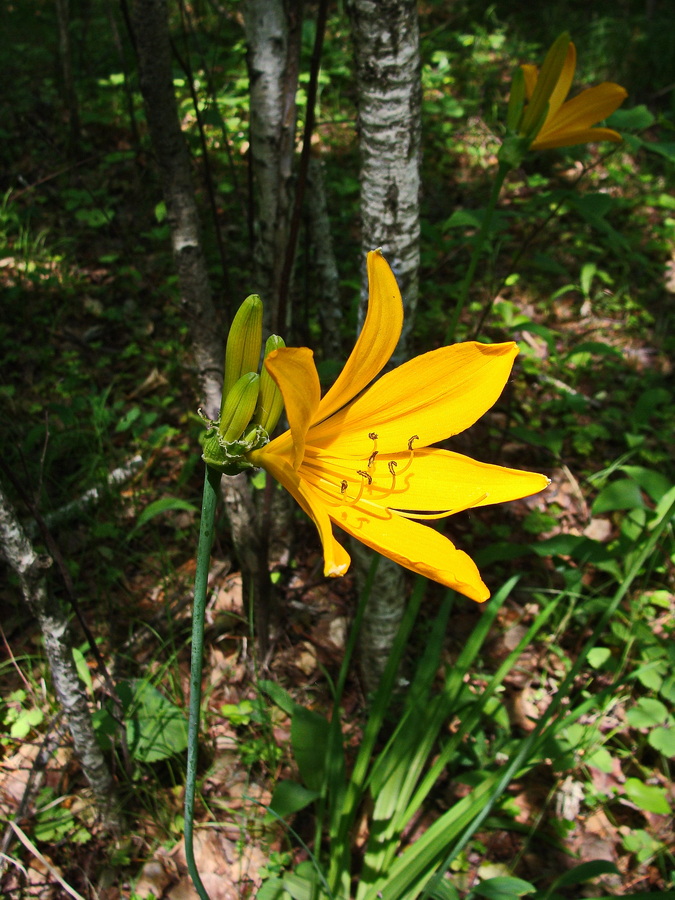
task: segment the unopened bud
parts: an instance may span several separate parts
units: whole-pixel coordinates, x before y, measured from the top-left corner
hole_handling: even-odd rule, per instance
[[[224,401],[218,429],[221,440],[227,443],[238,440],[251,421],[258,399],[260,378],[256,372],[248,372],[240,377],[226,396]]]
[[[258,295],[252,294],[246,298],[235,315],[228,336],[226,350],[222,410],[229,394],[239,379],[245,374],[257,372],[262,348],[262,330],[263,308],[262,301]]]
[[[260,426],[270,435],[278,423],[284,404],[282,395],[274,380],[263,364],[260,381],[260,391],[253,421]],[[272,351],[286,346],[284,341],[279,335],[271,335],[266,341],[264,353],[265,360]]]

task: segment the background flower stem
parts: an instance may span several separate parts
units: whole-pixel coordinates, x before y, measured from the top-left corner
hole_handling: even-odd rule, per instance
[[[193,610],[188,735],[187,762],[184,811],[185,817],[184,832],[186,860],[189,874],[201,900],[209,900],[209,896],[204,887],[196,867],[193,843],[193,826],[200,715],[205,606],[211,549],[214,535],[215,512],[221,476],[220,472],[206,465],[196,569]]]

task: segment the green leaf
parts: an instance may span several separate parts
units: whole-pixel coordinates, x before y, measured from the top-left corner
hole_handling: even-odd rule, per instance
[[[551,886],[551,890],[556,890],[561,887],[579,884],[604,874],[620,874],[616,866],[613,862],[605,860],[593,860],[574,867],[555,880]]]
[[[668,719],[669,715],[666,706],[658,700],[654,698],[640,698],[634,707],[627,711],[626,718],[631,726],[637,728],[652,728],[658,725],[664,724]]]
[[[498,876],[481,882],[473,888],[472,893],[493,900],[507,900],[507,898],[516,898],[527,894],[532,893],[536,890],[532,884],[519,878],[508,876]]]
[[[122,683],[118,689],[130,715],[126,722],[127,740],[131,755],[140,762],[150,763],[165,759],[184,751],[187,746],[187,721],[181,709],[172,703],[147,681],[126,682],[126,691],[122,690]]]
[[[667,757],[671,758],[675,758],[675,724],[668,724],[653,729],[648,736],[648,742],[653,748]]]
[[[327,751],[329,744],[330,725],[326,718],[297,704],[292,717],[291,730],[291,741],[294,757],[304,783],[313,791],[320,791],[323,785]]]
[[[299,783],[288,780],[284,780],[276,784],[269,808],[277,815],[266,814],[265,822],[275,821],[276,816],[285,818],[304,808],[320,796],[318,791],[309,790]]]
[[[178,510],[196,513],[199,511],[197,507],[190,503],[179,498],[171,497],[164,497],[148,505],[139,516],[133,530],[136,531],[157,515],[170,511]]]
[[[588,662],[591,667],[597,669],[603,666],[611,656],[611,650],[606,647],[594,647],[589,652],[587,656]]]
[[[639,809],[657,814],[666,815],[670,814],[671,809],[664,789],[658,786],[652,785],[648,785],[636,778],[629,778],[624,785],[624,791],[626,795]]]
[[[644,507],[644,503],[639,485],[632,479],[623,479],[609,483],[598,495],[592,505],[592,515],[597,515],[606,512]]]
[[[606,773],[611,773],[613,769],[613,758],[609,752],[603,747],[598,747],[588,754],[585,760],[586,764]]]
[[[290,717],[292,717],[298,704],[296,704],[289,694],[275,682],[267,679],[261,679],[258,684],[259,688],[270,697],[273,703],[277,706]]]
[[[655,118],[653,114],[646,106],[642,104],[629,109],[621,109],[617,110],[607,119],[607,126],[622,131],[624,130],[633,131],[644,130],[654,124]]]

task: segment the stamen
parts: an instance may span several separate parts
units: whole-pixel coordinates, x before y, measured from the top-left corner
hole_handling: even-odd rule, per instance
[[[367,482],[369,486],[372,484],[372,477],[366,472],[362,470],[357,470],[357,474],[361,475],[362,477],[361,481],[357,495],[354,499],[349,501],[349,505],[353,506],[357,504],[360,500],[363,494],[364,488]]]
[[[388,464],[388,468],[393,477],[395,478],[396,472],[395,474],[395,469],[398,465],[397,461],[393,460],[391,460]]]
[[[379,438],[378,437],[377,433],[373,432],[369,432],[368,435],[368,436],[371,440],[375,441]]]
[[[367,467],[370,468],[374,465],[375,459],[378,454],[378,450],[374,450],[370,456],[368,462]]]
[[[408,440],[407,444],[410,455],[408,460],[405,466],[398,474],[403,474],[408,470],[412,463],[414,455],[413,444],[414,440],[419,440],[419,436],[415,434]]]
[[[343,479],[341,482],[340,491],[341,495],[345,493],[348,487],[348,481]]]

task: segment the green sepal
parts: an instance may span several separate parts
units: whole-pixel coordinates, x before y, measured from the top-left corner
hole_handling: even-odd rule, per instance
[[[228,475],[235,475],[243,471],[256,468],[244,455],[251,451],[260,449],[269,442],[269,434],[258,425],[252,425],[238,440],[230,441],[225,441],[217,429],[211,429],[205,433],[201,441],[203,448],[202,458],[206,464]]]

